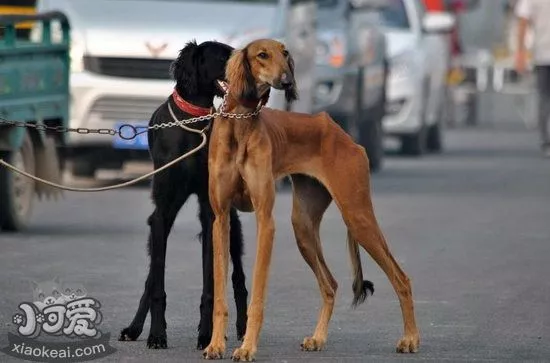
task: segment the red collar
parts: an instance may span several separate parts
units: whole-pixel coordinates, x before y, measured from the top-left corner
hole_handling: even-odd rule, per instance
[[[200,116],[204,116],[210,114],[211,110],[210,108],[206,108],[194,105],[183,99],[178,93],[175,88],[172,94],[175,103],[181,111],[185,112],[191,115],[196,117]]]

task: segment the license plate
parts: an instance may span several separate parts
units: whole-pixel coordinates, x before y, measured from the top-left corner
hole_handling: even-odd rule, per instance
[[[117,123],[114,128],[121,131],[123,138],[118,134],[114,136],[113,147],[117,149],[140,149],[138,150],[148,149],[147,130],[147,124],[143,123],[132,123],[125,122],[121,123]],[[123,125],[129,125],[134,126],[135,130],[131,127],[125,127],[119,128]],[[133,138],[131,138],[136,131],[137,135]],[[129,138],[131,139],[124,139]]]

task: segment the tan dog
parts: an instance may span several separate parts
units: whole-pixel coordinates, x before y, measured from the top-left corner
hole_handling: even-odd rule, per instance
[[[241,119],[219,118],[215,120],[210,140],[209,161],[209,196],[215,216],[213,231],[214,265],[214,324],[211,344],[203,351],[206,359],[222,359],[225,349],[225,336],[228,314],[226,298],[227,269],[228,265],[229,209],[233,205],[244,211],[255,211],[257,219],[257,250],[246,333],[242,346],[232,354],[235,361],[250,361],[255,357],[260,329],[263,321],[263,311],[274,236],[273,210],[275,197],[275,179],[292,174],[293,184],[293,203],[292,222],[299,249],[318,280],[323,302],[317,326],[312,337],[305,338],[302,345],[304,350],[320,350],[326,342],[328,324],[332,313],[337,285],[324,260],[319,237],[319,225],[325,211],[333,198],[340,210],[348,229],[348,243],[355,275],[354,284],[354,303],[361,302],[372,287],[369,281],[363,281],[358,243],[366,250],[387,275],[399,298],[404,322],[404,335],[397,344],[397,352],[416,352],[419,345],[419,334],[416,326],[410,282],[391,254],[375,218],[370,193],[368,160],[364,148],[358,145],[325,113],[311,115],[281,111],[264,108],[257,117]],[[241,50],[235,52],[227,64],[226,74],[229,85],[225,111],[236,113],[250,113],[261,102],[265,102],[270,87],[285,89],[288,100],[296,98],[292,59],[282,43],[272,40],[263,39],[254,41]]]

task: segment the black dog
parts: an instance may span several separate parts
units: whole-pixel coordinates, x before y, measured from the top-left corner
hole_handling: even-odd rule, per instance
[[[199,202],[199,217],[201,225],[203,287],[200,308],[199,334],[197,348],[204,349],[210,342],[212,331],[213,299],[213,261],[212,228],[214,216],[210,206],[208,192],[208,151],[206,147],[182,162],[154,176],[152,183],[152,198],[156,208],[148,220],[150,231],[148,246],[150,258],[149,272],[137,312],[130,326],[122,330],[119,340],[135,340],[141,334],[147,313],[151,310],[151,329],[146,345],[152,349],[167,348],[165,310],[166,306],[165,279],[165,264],[167,239],[178,212],[192,193],[196,194]],[[176,82],[175,92],[153,113],[149,125],[159,124],[174,121],[169,111],[168,104],[178,119],[188,119],[196,115],[207,114],[213,105],[214,96],[223,96],[215,81],[225,79],[225,65],[233,50],[230,46],[216,42],[205,42],[198,45],[194,42],[189,42],[180,52],[179,57],[171,65],[171,72]],[[177,127],[166,128],[148,131],[149,148],[155,169],[160,167],[180,156],[198,145],[201,140],[200,136]],[[233,265],[232,279],[237,313],[236,323],[238,338],[242,340],[246,327],[247,292],[241,258],[243,249],[241,225],[236,210],[231,209],[231,220],[230,253]],[[202,121],[187,125],[197,129],[204,129],[210,121]]]

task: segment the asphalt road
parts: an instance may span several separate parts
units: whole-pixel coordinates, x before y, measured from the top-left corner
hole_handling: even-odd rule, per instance
[[[401,315],[396,297],[388,281],[376,264],[364,252],[362,257],[367,277],[375,283],[376,293],[356,310],[351,309],[351,275],[345,243],[345,229],[337,209],[331,205],[322,225],[322,239],[328,263],[340,284],[326,351],[311,353],[300,352],[299,343],[314,329],[320,300],[315,279],[295,247],[290,221],[291,200],[289,193],[279,193],[275,210],[277,225],[268,300],[257,360],[282,362],[301,361],[321,362],[350,361],[391,362],[396,361],[550,361],[550,185],[550,160],[541,157],[536,147],[537,136],[532,132],[524,130],[519,126],[466,130],[453,130],[448,133],[447,151],[442,155],[413,159],[389,156],[384,171],[372,177],[376,213],[394,254],[412,280],[421,340],[420,353],[404,356],[394,353],[394,346],[402,331]],[[50,279],[57,275],[63,279],[82,283],[90,295],[101,301],[103,317],[101,329],[115,336],[131,321],[143,287],[148,263],[145,249],[147,232],[146,219],[152,209],[147,186],[100,194],[67,194],[62,201],[37,203],[32,224],[28,231],[19,235],[0,234],[0,347],[6,346],[8,332],[16,332],[11,321],[19,303],[33,297],[29,281]],[[167,313],[169,350],[150,351],[145,348],[149,322],[138,342],[122,342],[111,340],[118,352],[100,361],[200,361],[201,352],[195,350],[201,285],[200,245],[195,236],[199,231],[194,197],[180,213],[169,241],[167,265]],[[249,290],[254,249],[255,222],[252,214],[242,214],[246,243],[245,265]],[[237,345],[234,326],[234,305],[230,299],[230,329],[228,333],[228,356]],[[8,360],[6,355],[0,355],[0,361]]]

